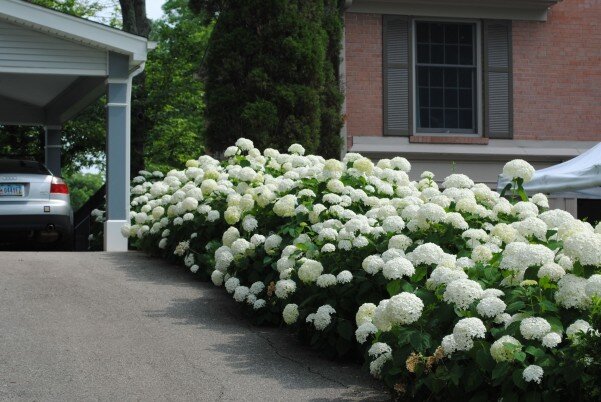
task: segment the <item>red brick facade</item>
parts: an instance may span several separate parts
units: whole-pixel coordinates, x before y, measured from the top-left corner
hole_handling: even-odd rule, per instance
[[[601,2],[597,0],[564,0],[551,8],[546,22],[513,21],[514,107],[514,139],[573,140],[601,140]]]
[[[381,136],[383,131],[382,73],[382,16],[377,14],[369,14],[347,13],[345,19],[345,59],[346,71],[345,75],[346,87],[346,116],[348,147],[352,146],[352,136]]]
[[[601,140],[601,0],[564,0],[550,8],[547,22],[513,21],[513,80],[514,140]],[[345,63],[348,148],[352,146],[352,136],[383,136],[382,111],[382,16],[378,14],[345,13]]]

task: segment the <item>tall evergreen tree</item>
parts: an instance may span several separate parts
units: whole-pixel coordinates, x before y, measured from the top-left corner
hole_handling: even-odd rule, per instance
[[[258,147],[273,147],[284,151],[291,142],[300,142],[311,152],[320,152],[328,157],[339,155],[340,107],[342,100],[337,78],[338,52],[333,58],[331,52],[339,51],[340,34],[336,32],[341,30],[340,17],[337,11],[337,0],[191,0],[192,9],[218,13],[218,19],[212,34],[206,59],[206,117],[207,121],[206,144],[210,151],[221,151],[241,136],[251,138]]]

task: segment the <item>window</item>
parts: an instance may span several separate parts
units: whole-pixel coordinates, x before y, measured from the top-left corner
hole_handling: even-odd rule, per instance
[[[478,133],[477,102],[477,70],[478,66],[476,48],[476,25],[471,23],[437,22],[415,21],[415,95],[416,131],[424,133]]]

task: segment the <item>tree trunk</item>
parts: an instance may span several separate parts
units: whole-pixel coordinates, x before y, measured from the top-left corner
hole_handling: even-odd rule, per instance
[[[133,82],[132,98],[131,135],[131,169],[132,175],[137,175],[137,172],[145,168],[144,149],[147,133],[150,129],[150,122],[146,113],[147,99],[147,93],[145,83],[147,74],[143,72],[136,77]],[[123,25],[124,31],[140,36],[148,38],[151,26],[150,22],[146,16],[146,9],[145,0],[119,0],[121,6]]]

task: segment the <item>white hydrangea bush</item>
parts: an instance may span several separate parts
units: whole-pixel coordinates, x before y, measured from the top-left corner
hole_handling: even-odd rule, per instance
[[[484,395],[492,401],[524,391],[544,399],[578,389],[579,379],[565,375],[578,334],[591,330],[585,319],[593,298],[601,295],[601,231],[561,210],[549,210],[546,195],[526,196],[521,185],[531,179],[535,169],[524,161],[510,161],[503,171],[515,186],[509,199],[461,174],[451,174],[438,185],[432,172],[424,172],[416,182],[409,179],[410,163],[401,156],[374,162],[356,153],[347,153],[342,161],[306,154],[303,147],[294,143],[285,154],[273,149],[257,150],[247,138],[226,149],[224,162],[205,156],[188,162],[185,169],[159,174],[143,173],[132,183],[131,222],[122,232],[145,251],[177,261],[224,289],[260,323],[283,324],[294,329],[310,344],[329,356],[362,353],[373,376],[381,378],[401,395],[424,399],[429,395]]]

